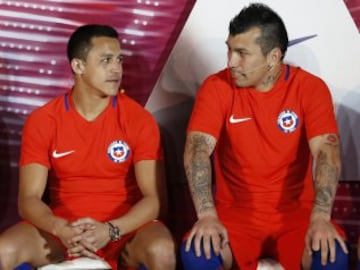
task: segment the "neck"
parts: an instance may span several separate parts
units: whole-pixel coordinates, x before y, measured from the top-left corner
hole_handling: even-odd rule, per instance
[[[84,93],[78,92],[77,89],[74,89],[71,96],[73,105],[75,109],[82,117],[88,121],[92,121],[96,119],[106,108],[109,102],[110,97],[101,97]]]
[[[265,92],[270,91],[275,84],[278,80],[281,75],[282,71],[282,65],[283,64],[279,63],[269,70],[269,71],[266,75],[257,89],[257,90],[261,92]]]

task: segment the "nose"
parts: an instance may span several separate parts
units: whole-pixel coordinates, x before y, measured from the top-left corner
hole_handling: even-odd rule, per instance
[[[231,68],[238,67],[240,63],[240,60],[236,53],[230,52],[228,52],[228,57],[227,64],[229,68]]]
[[[111,71],[115,73],[121,73],[123,68],[122,63],[120,62],[114,61],[112,65],[111,66]]]

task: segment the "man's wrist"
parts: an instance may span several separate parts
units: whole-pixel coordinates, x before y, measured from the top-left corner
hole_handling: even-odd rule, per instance
[[[59,236],[60,231],[68,224],[68,221],[64,220],[65,219],[55,218],[53,221],[51,231],[52,234],[56,236]]]
[[[310,220],[312,221],[321,220],[326,221],[330,221],[331,219],[331,214],[324,211],[319,211],[313,210],[311,214]]]
[[[108,225],[108,230],[110,241],[113,242],[117,241],[121,239],[121,232],[118,226],[117,226],[110,222],[106,222],[104,223]]]
[[[210,208],[205,211],[199,212],[197,215],[198,219],[208,218],[209,217],[214,218],[218,218],[217,212],[216,211],[215,206],[211,208]]]

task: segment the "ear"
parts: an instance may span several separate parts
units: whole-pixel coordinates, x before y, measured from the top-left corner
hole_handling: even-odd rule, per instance
[[[277,47],[273,49],[268,53],[268,62],[269,68],[271,68],[280,62],[281,62],[282,53],[280,49],[280,48]]]
[[[78,75],[82,75],[84,71],[85,67],[83,61],[81,59],[75,58],[71,60],[71,67],[74,73],[74,74]]]

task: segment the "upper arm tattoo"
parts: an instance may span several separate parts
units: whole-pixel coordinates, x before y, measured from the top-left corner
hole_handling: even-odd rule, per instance
[[[340,144],[337,136],[333,134],[327,134],[319,149],[319,151],[316,158],[314,186],[315,186],[315,203],[314,212],[320,212],[325,213],[330,215],[335,196],[340,173]]]
[[[197,210],[198,214],[202,213],[214,208],[214,204],[211,185],[212,181],[212,171],[210,157],[215,145],[215,139],[211,136],[199,133],[195,133],[188,136],[185,148],[184,163],[189,185],[194,203]]]

